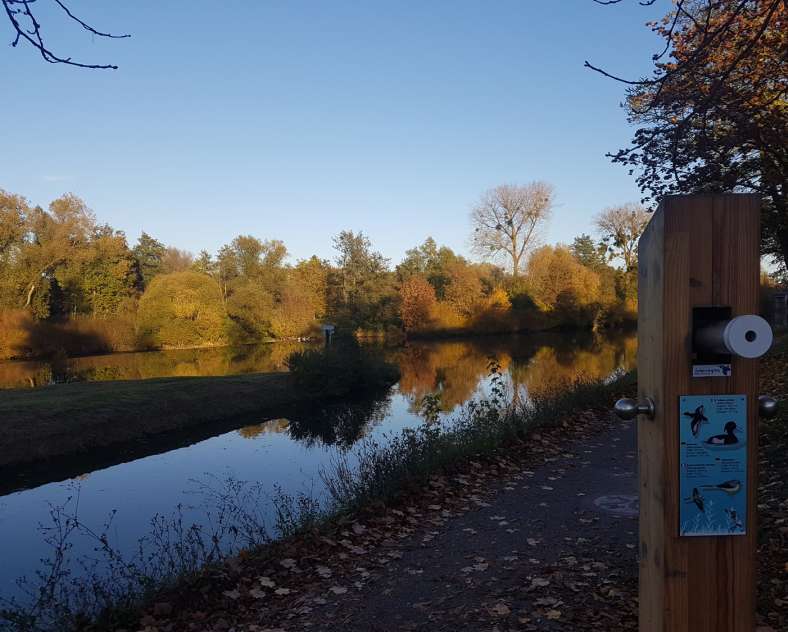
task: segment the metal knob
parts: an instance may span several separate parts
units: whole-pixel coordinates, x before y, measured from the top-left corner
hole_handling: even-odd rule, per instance
[[[758,397],[759,409],[760,418],[769,419],[776,417],[778,410],[778,402],[771,397],[762,395]]]
[[[638,403],[632,399],[626,398],[618,400],[614,406],[614,411],[618,417],[624,420],[629,420],[633,419],[638,415],[645,415],[648,419],[653,419],[655,415],[655,405],[651,398],[645,397],[643,403]]]

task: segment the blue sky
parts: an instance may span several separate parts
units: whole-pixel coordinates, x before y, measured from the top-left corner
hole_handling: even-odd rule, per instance
[[[389,2],[235,0],[221,5],[205,0],[122,2],[115,0],[71,0],[72,10],[98,28],[133,34],[129,40],[98,40],[49,10],[41,14],[51,47],[82,61],[116,63],[119,71],[92,71],[44,63],[30,47],[0,48],[0,72],[4,87],[0,110],[4,124],[0,172],[0,187],[44,205],[67,190],[82,196],[102,220],[124,231],[133,243],[142,229],[166,243],[196,252],[203,248],[213,252],[240,233],[284,240],[294,259],[313,254],[332,258],[331,236],[344,229],[364,230],[379,250],[396,261],[428,235],[462,253],[468,253],[469,209],[484,190],[497,184],[545,180],[555,185],[558,202],[545,240],[569,242],[577,233],[592,231],[592,216],[603,207],[640,198],[632,177],[604,157],[605,152],[626,145],[632,133],[619,106],[624,87],[583,68],[585,58],[631,77],[647,73],[658,41],[643,23],[667,11],[668,0],[646,9],[631,0],[607,8],[588,0]],[[11,42],[11,28],[1,21],[0,41]]]

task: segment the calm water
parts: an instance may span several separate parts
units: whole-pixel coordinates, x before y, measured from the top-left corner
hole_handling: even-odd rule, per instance
[[[568,335],[540,335],[417,343],[394,349],[379,349],[401,367],[401,380],[384,397],[290,415],[290,419],[249,419],[244,427],[185,446],[93,471],[87,463],[74,478],[75,464],[69,464],[69,480],[54,467],[46,472],[50,482],[0,497],[0,594],[11,594],[15,577],[32,574],[49,550],[37,525],[50,525],[49,508],[79,498],[79,514],[81,521],[100,530],[110,512],[118,509],[110,534],[114,545],[126,551],[133,549],[137,539],[149,531],[151,518],[157,513],[169,515],[178,504],[192,508],[205,500],[198,492],[202,484],[219,485],[228,478],[260,482],[262,487],[273,492],[276,485],[286,493],[305,492],[319,497],[323,492],[320,472],[338,453],[350,450],[364,436],[382,441],[406,428],[424,423],[418,412],[418,400],[427,393],[439,392],[445,416],[487,388],[489,357],[495,356],[509,382],[525,395],[549,388],[555,383],[580,376],[606,377],[616,369],[634,367],[636,347],[635,335],[599,340]],[[0,382],[5,386],[35,386],[55,380],[144,378],[168,375],[206,375],[279,370],[294,346],[268,345],[241,349],[129,354],[81,358],[56,367],[40,363],[0,363]],[[188,519],[205,520],[204,512],[188,510]],[[74,551],[89,550],[90,543],[77,541]],[[263,503],[261,512],[271,509]]]

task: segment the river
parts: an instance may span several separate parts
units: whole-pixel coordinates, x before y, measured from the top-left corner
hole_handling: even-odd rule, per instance
[[[247,419],[236,429],[196,441],[186,438],[160,445],[152,441],[148,453],[134,454],[130,460],[99,467],[89,456],[65,466],[51,464],[36,473],[27,485],[16,482],[12,487],[28,487],[0,495],[0,540],[3,544],[0,571],[0,596],[17,594],[13,580],[41,569],[40,559],[49,556],[53,508],[64,506],[85,524],[100,532],[109,516],[113,516],[108,533],[114,547],[125,552],[132,551],[140,538],[151,532],[151,520],[157,515],[170,516],[179,505],[186,520],[204,522],[218,519],[215,493],[233,488],[227,481],[255,481],[268,500],[255,499],[256,510],[273,525],[271,497],[277,493],[321,497],[325,490],[319,473],[343,453],[351,454],[363,437],[385,442],[405,428],[420,425],[419,402],[427,393],[440,393],[441,416],[448,419],[465,403],[489,388],[489,360],[495,357],[510,388],[525,397],[578,377],[600,378],[635,365],[636,340],[633,334],[603,338],[563,333],[407,343],[400,347],[380,347],[378,351],[400,366],[401,378],[384,397],[303,411],[286,419]],[[299,345],[273,344],[256,347],[120,354],[73,359],[53,364],[38,362],[0,362],[0,388],[35,387],[55,381],[125,379],[140,379],[170,375],[210,375],[283,370],[285,358]],[[89,554],[96,542],[76,538],[71,555]]]

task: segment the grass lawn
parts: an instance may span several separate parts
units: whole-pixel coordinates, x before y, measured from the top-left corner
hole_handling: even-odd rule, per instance
[[[214,377],[184,377],[129,381],[89,382],[54,385],[32,390],[12,390],[0,392],[0,467],[51,457],[77,453],[89,449],[127,442],[143,437],[240,416],[272,412],[318,396],[296,388],[291,375],[284,372]]]

